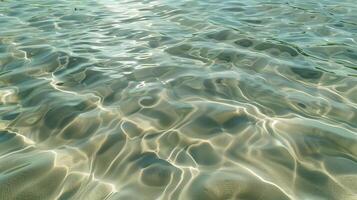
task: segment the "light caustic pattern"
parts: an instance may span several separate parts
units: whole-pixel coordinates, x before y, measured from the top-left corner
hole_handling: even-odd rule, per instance
[[[206,1],[202,0],[182,1],[159,0],[103,1],[36,0],[19,1],[5,0],[0,2],[0,199],[119,200],[171,199],[176,200],[262,199],[267,200],[293,199],[357,200],[357,183],[357,9],[355,1],[272,1]]]

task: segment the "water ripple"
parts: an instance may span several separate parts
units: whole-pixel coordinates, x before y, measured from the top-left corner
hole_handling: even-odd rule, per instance
[[[26,2],[4,0],[0,4],[0,70],[0,199],[246,199],[341,199],[352,200],[357,198],[357,82],[356,63],[357,59],[356,14],[357,8],[352,0],[335,1],[325,0],[317,2],[297,1],[272,2],[268,1],[179,1],[137,0],[106,1],[30,0]]]

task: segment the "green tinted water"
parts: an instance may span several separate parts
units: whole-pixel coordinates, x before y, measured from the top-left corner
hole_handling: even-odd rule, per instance
[[[0,199],[48,199],[139,200],[149,199],[215,200],[220,199],[269,200],[292,199],[301,200],[320,199],[357,200],[357,3],[351,0],[293,1],[168,1],[153,0],[109,1],[30,0],[22,1],[5,0],[0,2]]]

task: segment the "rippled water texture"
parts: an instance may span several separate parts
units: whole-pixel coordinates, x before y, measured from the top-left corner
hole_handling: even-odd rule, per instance
[[[96,0],[77,1],[63,0],[2,0],[0,4],[0,199],[63,200],[149,200],[157,199],[190,200],[281,200],[285,199],[304,200],[357,200],[357,5],[355,0],[291,0],[279,1],[145,0]]]

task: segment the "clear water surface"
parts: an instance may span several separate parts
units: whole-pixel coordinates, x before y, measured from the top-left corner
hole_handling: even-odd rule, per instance
[[[191,0],[85,0],[1,0],[0,5],[0,199],[67,200],[144,200],[148,199],[197,200],[278,200],[283,199],[306,200],[357,200],[357,5],[355,0],[284,0],[280,1],[254,0],[233,1]]]

